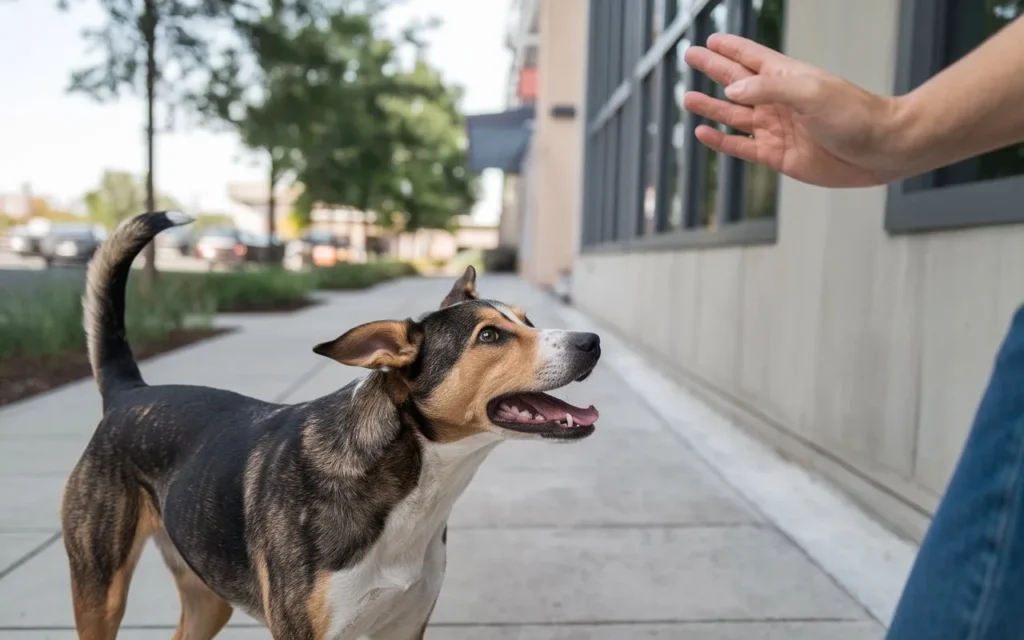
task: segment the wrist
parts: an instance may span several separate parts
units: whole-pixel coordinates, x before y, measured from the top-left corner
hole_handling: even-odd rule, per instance
[[[886,97],[878,129],[879,143],[876,148],[882,149],[883,158],[882,165],[887,167],[887,181],[898,180],[920,174],[932,168],[929,157],[931,148],[927,135],[927,117],[923,112],[922,105],[915,95],[911,94],[894,97]]]

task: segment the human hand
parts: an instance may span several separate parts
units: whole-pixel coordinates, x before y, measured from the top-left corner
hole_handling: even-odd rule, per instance
[[[711,126],[701,125],[696,130],[696,137],[710,148],[745,160],[759,162],[797,180],[824,187],[860,187],[884,184],[907,175],[907,167],[896,146],[898,100],[871,93],[841,78],[736,35],[714,34],[707,41],[707,47],[693,46],[684,53],[687,64],[726,87],[727,101],[697,92],[686,92],[683,105],[685,109],[738,130],[744,135],[731,135]]]

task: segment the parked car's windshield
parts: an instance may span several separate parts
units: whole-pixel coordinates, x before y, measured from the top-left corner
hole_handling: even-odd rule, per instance
[[[92,225],[75,223],[59,223],[52,226],[50,232],[53,235],[68,237],[84,238],[89,237],[95,237],[94,229]]]
[[[238,238],[239,234],[235,229],[220,229],[216,228],[214,229],[210,229],[201,234],[206,238],[223,238],[234,239]]]

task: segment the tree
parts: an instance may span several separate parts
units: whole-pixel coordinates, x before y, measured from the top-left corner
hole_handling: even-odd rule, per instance
[[[146,104],[146,161],[145,210],[154,210],[157,206],[154,179],[154,148],[156,129],[156,102],[162,101],[172,116],[176,108],[191,109],[196,86],[204,86],[209,80],[212,62],[233,51],[244,51],[245,47],[236,45],[238,37],[245,38],[248,25],[258,22],[265,11],[273,10],[283,19],[321,19],[345,0],[269,0],[269,4],[255,0],[97,0],[106,15],[106,22],[99,28],[86,30],[82,36],[99,59],[96,63],[71,73],[70,91],[83,93],[101,101],[113,100],[128,92],[143,96]],[[151,282],[155,275],[155,248],[152,244],[147,248],[146,279]],[[58,0],[58,7],[67,8],[72,0]],[[376,0],[364,0],[374,5]]]
[[[381,35],[379,18],[394,2],[349,2],[326,18],[296,20],[271,13],[240,28],[244,49],[223,56],[205,91],[194,100],[206,118],[236,131],[246,146],[268,157],[269,225],[273,225],[273,187],[286,175],[303,186],[296,215],[301,226],[308,223],[310,211],[316,203],[351,207],[365,213],[377,213],[377,223],[389,224],[396,217],[409,227],[446,227],[452,215],[468,211],[475,195],[475,184],[465,169],[465,148],[461,114],[458,109],[459,92],[444,85],[439,74],[418,55],[412,68],[402,68],[403,48],[422,49],[423,34],[434,22],[411,23],[396,40]]]
[[[406,228],[447,227],[452,216],[469,210],[475,196],[475,183],[465,168],[465,138],[458,106],[460,92],[443,84],[440,76],[419,54],[410,70],[401,68],[403,46],[415,47],[422,53],[421,35],[432,23],[411,24],[396,42],[378,34],[371,16],[336,15],[326,26],[312,25],[295,33],[289,55],[293,57],[272,67],[270,89],[257,114],[266,120],[253,119],[261,131],[276,132],[271,123],[284,124],[284,139],[294,146],[289,161],[295,177],[303,186],[298,210],[307,216],[315,202],[349,207],[376,215],[376,222],[386,226],[399,219]]]
[[[422,87],[428,87],[433,99],[391,100],[386,103],[395,132],[397,143],[393,151],[393,171],[389,194],[394,204],[389,208],[401,215],[405,229],[434,228],[447,228],[453,216],[468,213],[477,197],[477,181],[467,170],[466,136],[463,117],[458,108],[461,90],[444,86],[439,73],[419,59],[408,76],[409,81]]]
[[[146,193],[144,186],[137,177],[127,172],[119,171],[105,171],[98,188],[87,193],[84,198],[89,217],[92,221],[111,229],[122,221],[139,213],[145,206]],[[157,194],[155,200],[155,209],[179,209],[178,203],[168,196]]]

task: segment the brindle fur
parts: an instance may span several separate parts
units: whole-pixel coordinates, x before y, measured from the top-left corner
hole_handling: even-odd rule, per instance
[[[358,562],[380,537],[392,509],[418,485],[425,442],[451,442],[488,428],[482,400],[524,384],[531,373],[521,364],[535,346],[528,321],[515,324],[488,302],[477,300],[472,269],[456,283],[440,309],[416,321],[370,323],[315,348],[316,352],[346,363],[377,368],[363,380],[322,398],[296,405],[273,404],[223,390],[185,385],[149,386],[144,383],[123,335],[124,288],[132,258],[160,231],[184,220],[155,212],[132,219],[114,233],[91,264],[85,306],[91,359],[103,398],[104,414],[94,435],[67,482],[61,509],[63,538],[69,560],[76,627],[83,640],[114,639],[122,617],[132,573],[145,542],[153,537],[176,581],[183,609],[175,639],[208,640],[221,631],[236,605],[266,622],[277,640],[326,638],[330,614],[327,600],[328,576]],[[518,339],[499,349],[467,350],[481,323],[500,324]]]

